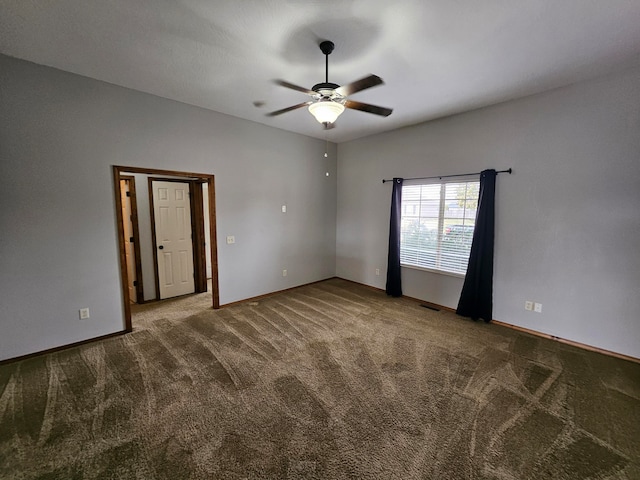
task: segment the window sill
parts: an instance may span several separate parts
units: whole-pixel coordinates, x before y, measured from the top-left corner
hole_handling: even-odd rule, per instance
[[[401,267],[415,270],[424,271],[428,272],[452,277],[465,279],[465,274],[451,272],[423,267],[401,263]]]

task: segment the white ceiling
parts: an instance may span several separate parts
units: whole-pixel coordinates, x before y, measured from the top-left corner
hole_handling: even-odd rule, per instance
[[[640,0],[183,0],[0,0],[0,52],[5,54],[298,133],[341,142],[542,91],[640,64]],[[308,100],[304,94],[275,85],[271,80],[280,78],[307,88],[324,80],[324,57],[317,45],[321,39],[333,40],[337,47],[329,59],[329,81],[343,85],[372,73],[382,76],[386,84],[354,94],[353,100],[395,108],[388,118],[351,110],[344,111],[333,130],[325,131],[304,108],[276,117],[265,117],[265,113]],[[253,102],[265,102],[257,108]]]

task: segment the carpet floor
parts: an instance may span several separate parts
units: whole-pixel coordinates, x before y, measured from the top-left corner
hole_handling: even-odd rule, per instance
[[[0,366],[0,478],[7,479],[444,479],[628,479],[640,479],[640,365],[489,324],[475,323],[444,311],[432,311],[406,299],[392,299],[377,291],[337,278],[216,311],[209,308],[210,295],[204,294],[135,307],[133,333]]]

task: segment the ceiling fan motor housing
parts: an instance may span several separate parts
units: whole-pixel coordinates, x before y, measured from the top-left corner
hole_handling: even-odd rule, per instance
[[[334,90],[340,87],[341,86],[333,83],[322,82],[324,83],[319,83],[313,86],[312,90],[319,93],[323,90]]]
[[[313,86],[312,90],[318,94],[313,97],[318,101],[332,101],[338,103],[344,104],[347,98],[335,91],[341,86],[333,83],[320,83]]]

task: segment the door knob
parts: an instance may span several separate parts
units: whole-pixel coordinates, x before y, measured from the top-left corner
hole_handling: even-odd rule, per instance
[[[161,245],[157,248],[159,248],[161,250],[165,247]]]

